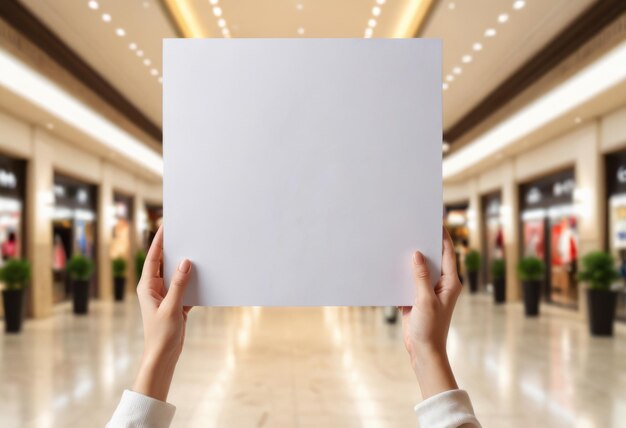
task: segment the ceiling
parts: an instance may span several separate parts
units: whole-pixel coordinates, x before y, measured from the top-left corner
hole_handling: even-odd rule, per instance
[[[66,43],[155,123],[161,126],[161,42],[163,38],[177,37],[177,30],[164,4],[175,3],[184,7],[189,20],[194,21],[197,31],[208,37],[222,37],[223,27],[227,37],[365,37],[370,19],[377,19],[371,37],[406,37],[414,33],[418,23],[415,18],[421,14],[427,0],[166,0],[127,0],[20,0]],[[444,92],[444,127],[449,127],[534,54],[590,4],[594,0],[524,0],[522,8],[514,9],[515,0],[449,0],[436,2],[423,30],[423,36],[444,39],[443,73],[454,77]],[[494,28],[497,34],[493,37],[485,37],[485,30]],[[509,16],[506,22],[498,23],[498,16],[505,13]],[[474,51],[471,46],[477,42],[482,44],[482,51]],[[463,63],[463,55],[472,55],[471,62]],[[109,23],[102,19],[105,13],[111,15]],[[461,67],[460,74],[454,74],[454,67]],[[129,47],[131,43],[138,45],[133,51]],[[144,60],[150,60],[150,65],[144,65]],[[116,34],[118,28],[124,33]]]

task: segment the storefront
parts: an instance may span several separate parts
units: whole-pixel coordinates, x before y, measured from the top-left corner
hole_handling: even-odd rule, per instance
[[[163,209],[162,205],[146,204],[147,222],[145,232],[144,241],[145,249],[147,250],[152,242],[155,235],[163,220]]]
[[[65,270],[67,261],[73,254],[81,254],[93,260],[97,269],[96,244],[97,194],[95,186],[55,173],[54,180],[53,236],[53,298],[55,303],[68,299],[70,295],[69,282]],[[97,296],[97,275],[94,274],[91,284],[90,295]]]
[[[522,248],[520,253],[524,256],[536,256],[544,261],[546,268],[543,295],[546,301],[568,307],[577,308],[578,301],[577,265],[579,242],[574,201],[575,177],[573,169],[569,169],[520,185],[521,238]]]
[[[491,272],[491,267],[494,261],[500,259],[504,259],[504,235],[501,211],[502,198],[500,190],[492,193],[481,196],[482,222],[482,246],[483,250],[482,259],[482,283],[479,287],[486,290],[488,285],[493,283]]]
[[[4,156],[0,156],[0,251],[1,255],[0,262],[1,267],[6,260],[13,258],[24,258],[24,206],[25,184],[25,161],[15,159]]]
[[[607,192],[607,237],[606,241],[608,249],[615,259],[620,273],[622,277],[622,283],[626,283],[626,151],[619,152],[607,155],[605,159],[606,186]],[[617,318],[626,321],[626,293],[623,289],[618,292],[617,307]]]
[[[110,250],[110,255],[111,259],[119,258],[123,258],[130,262],[132,253],[133,219],[133,197],[115,192],[114,195],[114,220],[112,232],[112,236]]]
[[[445,206],[444,217],[444,225],[450,234],[454,244],[457,260],[457,264],[461,278],[463,278],[464,268],[463,263],[465,254],[466,254],[469,248],[468,206],[470,205],[466,201],[465,203],[449,204]]]

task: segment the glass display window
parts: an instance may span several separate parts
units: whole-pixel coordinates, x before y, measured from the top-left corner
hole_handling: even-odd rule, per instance
[[[521,226],[521,251],[524,256],[534,256],[544,261],[546,268],[543,293],[544,299],[549,302],[573,308],[578,304],[577,262],[579,255],[579,240],[575,207],[573,201],[575,187],[574,170],[568,170],[549,175],[520,186]]]
[[[97,269],[97,248],[96,244],[97,230],[97,194],[95,186],[77,180],[60,174],[55,174],[53,187],[54,199],[54,204],[52,212],[53,246],[52,250],[53,286],[53,299],[55,303],[69,299],[71,294],[70,283],[65,271],[67,260],[75,254],[81,254],[93,260]],[[97,275],[93,275],[91,283],[90,293],[93,297],[97,295]]]
[[[0,156],[0,267],[9,259],[24,257],[24,247],[23,243],[24,229],[24,200],[25,178],[25,161],[2,156]]]
[[[482,235],[483,247],[482,262],[483,288],[487,289],[493,282],[491,267],[494,261],[505,258],[505,240],[503,224],[501,214],[501,194],[499,191],[482,196],[481,200],[483,225],[482,226]]]

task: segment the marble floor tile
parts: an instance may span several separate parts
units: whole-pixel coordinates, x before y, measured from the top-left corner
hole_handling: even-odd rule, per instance
[[[190,316],[185,347],[168,400],[177,406],[173,427],[394,427],[417,426],[412,408],[421,398],[403,346],[399,325],[385,325],[380,308],[195,308]],[[613,339],[590,338],[586,325],[566,310],[543,306],[541,318],[525,319],[521,303],[495,307],[487,296],[461,296],[449,336],[449,354],[460,386],[468,390],[484,427],[626,427],[626,325],[619,324]],[[0,427],[103,426],[111,415],[124,388],[131,387],[142,349],[142,327],[136,299],[130,297],[125,303],[94,302],[87,317],[75,317],[68,304],[58,306],[52,318],[27,321],[22,335],[4,335],[0,341]]]

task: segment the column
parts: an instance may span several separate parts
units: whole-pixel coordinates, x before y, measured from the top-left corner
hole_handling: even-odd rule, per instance
[[[54,202],[53,183],[52,148],[41,139],[41,130],[33,129],[33,151],[31,159],[27,167],[27,189],[26,193],[27,205],[27,222],[28,258],[31,262],[30,303],[31,314],[35,318],[41,318],[51,314],[53,305],[52,260],[52,229],[51,216]]]

